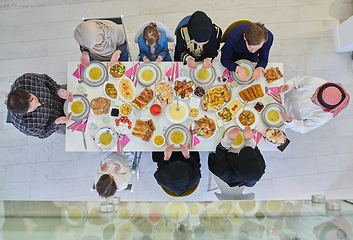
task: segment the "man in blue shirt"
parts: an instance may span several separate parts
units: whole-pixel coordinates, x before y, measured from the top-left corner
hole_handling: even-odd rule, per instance
[[[245,81],[249,80],[244,68],[235,63],[237,60],[244,59],[250,60],[252,62],[257,62],[252,78],[259,79],[265,71],[268,61],[269,52],[273,42],[273,34],[268,30],[264,26],[264,24],[258,23],[244,23],[235,26],[228,34],[223,47],[222,46],[221,64],[225,67],[230,71],[235,71]]]

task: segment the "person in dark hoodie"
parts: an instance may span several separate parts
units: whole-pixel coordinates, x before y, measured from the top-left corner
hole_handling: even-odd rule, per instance
[[[188,191],[198,183],[201,177],[200,165],[200,156],[198,152],[192,152],[190,153],[188,149],[185,145],[181,144],[180,145],[181,152],[173,152],[174,145],[172,144],[166,148],[164,152],[152,152],[152,157],[153,161],[157,163],[158,168],[154,175],[156,180],[159,185],[178,195],[182,195]]]
[[[220,40],[222,35],[222,31],[219,27],[212,23],[211,19],[203,12],[197,11],[193,13],[188,23],[177,30],[176,38],[176,44],[175,53],[174,57],[175,61],[181,61],[185,64],[187,64],[189,68],[196,69],[196,62],[200,62],[203,61],[202,69],[205,70],[211,67],[211,62],[218,54],[218,50],[220,46]]]
[[[225,182],[231,187],[240,186],[253,187],[260,179],[264,173],[266,165],[263,157],[257,146],[255,145],[254,134],[249,126],[246,126],[243,132],[245,142],[245,146],[237,153],[229,151],[230,147],[237,136],[239,131],[238,127],[233,128],[221,141],[216,148],[216,153],[210,153],[208,160],[209,170]]]

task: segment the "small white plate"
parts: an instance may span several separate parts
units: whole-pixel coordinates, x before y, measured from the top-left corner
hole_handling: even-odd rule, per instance
[[[132,128],[128,129],[128,125],[127,123],[123,123],[119,122],[119,126],[117,126],[115,120],[114,121],[114,127],[117,132],[117,133],[128,134],[131,132],[132,132],[134,125],[134,121],[130,118],[132,117],[128,117],[129,121],[130,119],[131,125],[131,127]],[[123,128],[122,125],[126,125],[126,128]],[[115,119],[119,119],[123,116],[119,116],[118,118]],[[124,117],[126,117],[125,115]]]
[[[149,84],[154,82],[156,80],[157,76],[157,71],[152,67],[148,65],[144,65],[146,66],[142,66],[139,70],[137,74],[139,80],[144,84],[149,85]],[[146,81],[143,77],[142,75],[144,71],[148,70],[146,71],[149,71],[149,69],[152,73],[152,77],[150,81]]]
[[[99,117],[110,116],[111,109],[112,105],[112,102],[111,102],[109,107],[109,111],[107,113],[99,114],[100,115],[95,114],[91,106],[90,110],[91,114],[94,116]],[[101,98],[105,98],[108,99],[106,96],[100,96],[102,97]],[[95,99],[99,98],[101,97],[98,97],[97,98],[93,98]],[[92,101],[94,99],[90,100]],[[90,103],[91,105],[91,101]]]
[[[108,81],[106,81],[103,86],[103,91],[106,97],[111,100],[114,101],[118,100],[119,96],[119,93],[117,89],[117,85],[112,82]],[[106,85],[108,84],[112,84],[117,91],[117,97],[115,98],[110,97],[106,92]]]

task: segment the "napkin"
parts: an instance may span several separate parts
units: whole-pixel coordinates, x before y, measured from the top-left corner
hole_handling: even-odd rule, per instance
[[[230,72],[227,68],[228,74],[228,81],[229,83],[233,82],[233,80]]]
[[[71,129],[75,128],[75,127],[79,126],[78,128],[75,129],[75,131],[77,131],[81,132],[83,127],[84,131],[86,131],[86,129],[88,121],[84,124],[82,124],[83,120],[80,121],[76,122],[66,127],[66,128],[70,130]],[[87,120],[89,116],[87,116],[86,118]],[[80,126],[79,125],[80,125],[82,126]]]
[[[280,98],[281,98],[280,94],[277,93],[279,87],[270,87],[269,89],[277,96]]]
[[[138,64],[133,65],[133,67],[132,67],[125,72],[125,75],[129,78],[131,78],[131,75],[134,75],[136,78],[136,72],[138,68],[138,67],[140,64],[140,62],[136,63]],[[134,66],[134,73],[132,73],[132,70]]]
[[[262,139],[260,138],[264,135],[258,131],[254,129],[253,132],[255,132],[255,133],[254,137],[253,137],[256,142],[256,145],[258,145],[258,142]]]
[[[176,73],[174,74],[175,78],[172,78],[172,81],[177,78],[179,77],[179,66],[178,68],[179,63],[177,62],[174,64],[173,64],[171,68],[167,71],[165,75],[168,77],[172,75],[173,77],[173,75],[171,74]]]
[[[282,101],[277,99],[278,98],[273,97],[271,93],[266,92],[266,94],[270,96],[276,101],[281,104],[282,104]],[[279,97],[280,100],[282,98],[276,94],[273,94],[278,97]]]
[[[79,72],[77,67],[75,71],[73,74],[73,76],[75,76],[78,80],[79,78]],[[82,74],[82,70],[84,66],[81,64],[80,65],[80,74]]]
[[[122,139],[123,143],[123,147],[124,147],[129,143],[130,139],[125,135],[123,135],[123,141]],[[117,146],[117,153],[121,152],[119,150],[119,144],[120,140],[118,137]]]
[[[193,146],[195,146],[200,143],[200,141],[194,134],[193,142]],[[190,149],[190,146],[188,146],[188,149]]]

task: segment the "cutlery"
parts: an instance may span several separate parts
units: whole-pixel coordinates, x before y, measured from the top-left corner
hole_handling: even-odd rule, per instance
[[[119,148],[120,152],[119,150],[120,153],[124,153],[123,142],[123,136],[124,138],[123,134],[119,133],[119,146],[120,150]]]
[[[65,128],[69,129],[78,122],[76,121],[67,127]]]
[[[180,110],[178,106],[179,97],[177,97],[177,104],[176,111],[179,111]]]
[[[177,211],[175,212],[176,218],[176,229],[178,229],[178,218],[179,212]]]
[[[80,64],[78,64],[78,68],[77,66],[79,78],[78,82],[80,85],[83,81],[80,68]]]
[[[245,101],[244,104],[244,106],[242,112],[243,113],[248,102],[249,101]]]
[[[87,123],[87,120],[89,119],[85,118],[82,122],[82,123],[75,127],[76,128],[71,129],[73,133],[79,126],[81,126],[86,123]]]
[[[131,78],[133,85],[135,81],[135,74],[134,73],[135,65],[133,61],[132,71]]]
[[[83,136],[83,141],[85,149],[87,150],[86,140],[85,137],[85,133],[84,128],[81,129]]]
[[[228,69],[226,68],[223,73],[222,76],[218,76],[217,78],[218,82],[224,82],[229,79],[226,78],[227,74],[228,76]]]
[[[266,86],[265,87],[265,92],[269,94],[278,101],[281,101],[280,97],[279,97],[274,93]]]
[[[193,147],[194,142],[193,141],[193,135],[192,128],[190,125],[190,129],[189,129],[191,134],[190,147],[191,150]]]
[[[95,141],[95,137],[91,134],[90,135],[93,140],[94,141]],[[103,151],[100,147],[96,146],[98,147],[100,151]]]

